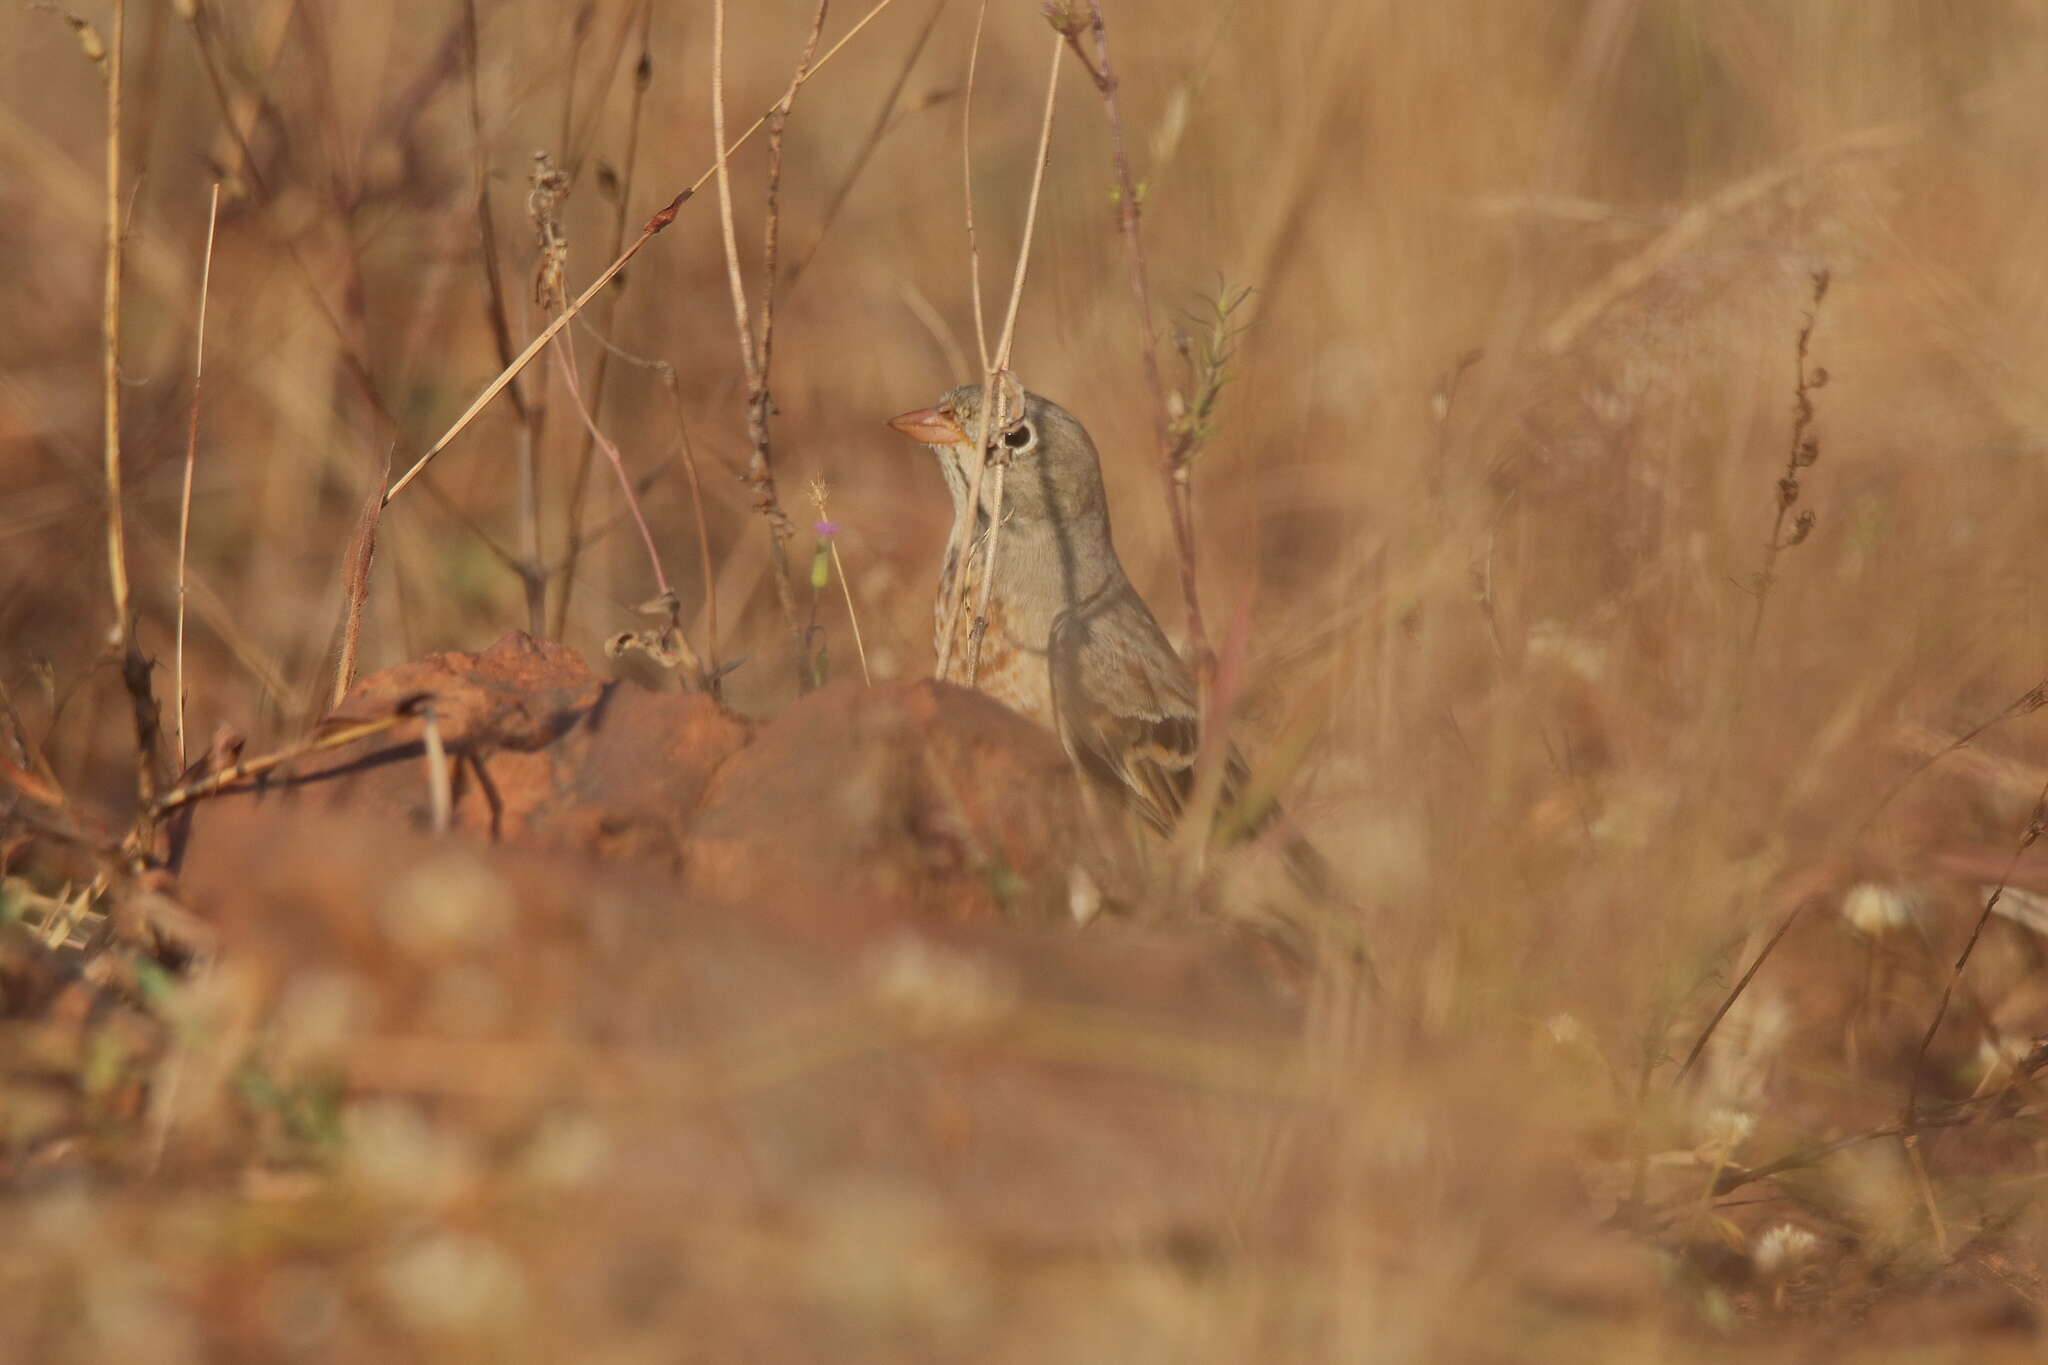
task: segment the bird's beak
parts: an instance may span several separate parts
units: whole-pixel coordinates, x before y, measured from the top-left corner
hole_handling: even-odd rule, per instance
[[[888,425],[903,434],[928,445],[954,445],[971,439],[951,415],[936,407],[928,407],[903,413],[891,419]]]

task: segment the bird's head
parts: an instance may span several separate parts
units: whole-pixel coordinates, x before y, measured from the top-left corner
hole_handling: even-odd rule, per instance
[[[987,440],[990,451],[1007,465],[1003,497],[1006,516],[1027,523],[1034,521],[1074,524],[1100,519],[1106,526],[1107,514],[1097,451],[1082,423],[1053,401],[1022,389],[1013,378],[1003,376],[1000,407],[989,413]],[[889,422],[896,430],[928,445],[938,457],[958,505],[963,505],[982,454],[976,443],[982,430],[984,385],[971,383],[951,390],[933,406],[902,413]],[[984,474],[980,502],[984,516],[993,502],[993,480]]]

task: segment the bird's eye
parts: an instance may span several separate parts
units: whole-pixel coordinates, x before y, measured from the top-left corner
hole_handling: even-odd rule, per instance
[[[1020,423],[1003,434],[1002,440],[1004,445],[1013,450],[1023,449],[1033,441],[1033,433],[1028,423]]]

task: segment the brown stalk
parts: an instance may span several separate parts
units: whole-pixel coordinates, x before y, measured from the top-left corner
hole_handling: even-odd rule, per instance
[[[2048,705],[2048,679],[2044,679],[1992,717],[1930,752],[1881,796],[1858,826],[1856,832],[1859,839],[1898,795],[1943,758],[1970,746],[1985,733],[2007,720],[2032,713]]]
[[[384,506],[424,471],[427,464],[444,448],[525,368],[554,335],[595,298],[649,239],[672,222],[680,206],[725,166],[726,160],[768,122],[765,112],[728,145],[721,138],[722,154],[694,182],[644,225],[640,237],[618,254],[610,266],[500,373],[455,424],[382,495]],[[341,356],[351,380],[388,436],[397,430],[348,331],[317,285],[314,274],[295,243],[286,242],[298,278],[333,334],[343,342]],[[209,83],[222,110],[225,124],[252,184],[267,202],[272,196],[249,146],[219,62],[207,35],[207,12],[196,5],[187,15]],[[814,76],[894,1],[878,0],[861,19],[794,79],[790,93]]]
[[[29,766],[26,771],[17,768],[8,758],[5,749],[0,749],[0,775],[31,799],[58,808],[65,806],[66,800],[62,785],[43,748],[36,740],[18,709],[4,681],[0,678],[0,721],[4,721],[16,750]]]
[[[727,154],[720,157],[716,168],[723,248],[747,390],[746,419],[751,452],[746,477],[752,493],[753,509],[764,518],[770,535],[770,553],[776,595],[795,646],[795,664],[800,690],[807,690],[814,680],[809,661],[809,632],[798,605],[786,546],[795,528],[780,503],[774,477],[769,422],[772,405],[769,384],[773,333],[774,257],[779,235],[779,186],[783,131],[795,95],[808,75],[830,0],[820,0],[791,82],[781,99],[764,116],[769,132],[764,248],[766,279],[757,334],[745,289],[738,252]],[[725,0],[714,0],[712,105],[715,146],[726,146],[724,108]]]
[[[887,8],[895,0],[879,0],[828,49],[799,73],[787,95],[813,78],[850,42]],[[688,187],[684,197],[692,196],[720,172],[727,160],[750,140],[768,122],[769,112],[765,111],[725,147],[723,154]]]
[[[677,431],[689,487],[699,550],[700,572],[704,586],[704,608],[706,615],[706,648],[704,658],[704,674],[708,691],[713,698],[719,697],[723,672],[719,656],[716,582],[698,467],[688,433],[680,387],[672,367],[664,367],[665,382],[676,409]]]
[[[1784,471],[1775,485],[1775,514],[1760,567],[1750,586],[1755,605],[1740,659],[1730,710],[1738,714],[1743,707],[1750,665],[1754,657],[1774,579],[1774,570],[1779,554],[1806,541],[1816,523],[1811,509],[1791,514],[1802,493],[1800,471],[1816,464],[1821,447],[1811,431],[1815,415],[1811,393],[1829,382],[1826,369],[1809,364],[1810,342],[1831,278],[1824,269],[1813,276],[1811,302],[1795,341],[1794,417]],[[1716,1029],[1773,951],[1805,911],[1809,899],[1801,899],[1790,910],[1709,1019],[1674,1078],[1676,1084],[1689,1074]],[[1865,820],[1865,828],[1896,793],[1896,788],[1878,802]],[[1966,743],[1995,719],[1958,743]],[[1905,778],[1910,783],[1920,769]],[[1793,517],[1789,532],[1786,525],[1788,517]]]
[[[360,509],[358,518],[344,553],[343,570],[344,609],[337,666],[330,693],[330,709],[339,706],[354,683],[359,659],[362,622],[368,599],[376,543],[389,477],[388,460]]]
[[[362,354],[359,339],[334,310],[296,239],[287,235],[281,238],[300,284],[339,345],[338,354],[351,381],[376,421],[381,439],[394,439],[398,427],[376,391],[375,383]],[[222,114],[223,122],[234,141],[243,168],[262,203],[274,204],[274,195],[247,140],[218,57],[208,39],[209,11],[202,5],[195,5],[187,16],[202,65]]]
[[[988,606],[995,577],[1005,478],[1010,452],[990,439],[1005,430],[1014,414],[1008,410],[1010,385],[998,381],[1008,376],[1016,323],[1025,282],[1044,173],[1049,157],[1061,58],[1061,43],[1054,41],[1033,180],[1005,320],[991,367],[985,374],[977,440],[978,458],[967,507],[978,508],[981,477],[993,457],[995,472],[983,570],[969,640],[966,686],[975,686],[981,644],[988,624]],[[967,575],[956,575],[956,601],[949,606],[948,622],[956,622]],[[961,535],[966,535],[973,519],[963,517]],[[949,624],[942,649],[950,643],[954,632]],[[1022,411],[1022,389],[1018,386],[1016,409]],[[944,677],[947,660],[942,658],[940,676]]]
[[[194,353],[194,371],[180,501],[180,515],[177,545],[177,575],[174,642],[174,715],[176,766],[181,773],[188,762],[185,722],[184,652],[187,586],[187,555],[203,370],[205,323],[220,193],[219,182],[214,183],[211,190],[208,232],[204,254]]]
[[[1181,887],[1191,885],[1213,836],[1230,766],[1226,724],[1241,692],[1252,619],[1253,584],[1247,583],[1240,593],[1223,640],[1213,686],[1206,690],[1199,734],[1201,738],[1188,800],[1174,833],[1174,856]]]
[[[853,189],[893,124],[903,90],[947,5],[947,0],[936,0],[924,26],[906,54],[867,134],[822,214],[802,253],[787,271],[783,283],[785,291],[793,288],[821,247]],[[942,92],[929,97],[919,108],[928,107],[946,97]]]
[[[1189,641],[1198,680],[1206,690],[1215,665],[1199,601],[1189,461],[1194,443],[1188,431],[1176,438],[1153,331],[1146,257],[1143,242],[1139,193],[1132,177],[1119,101],[1119,83],[1111,61],[1101,0],[1089,0],[1087,27],[1093,35],[1094,55],[1092,60],[1079,39],[1083,25],[1078,17],[1063,8],[1047,7],[1055,28],[1081,61],[1103,100],[1110,129],[1117,182],[1119,228],[1125,243],[1129,282],[1139,321],[1141,361],[1151,403],[1156,448],[1179,558],[1181,584],[1187,609]]]
[[[1809,345],[1831,278],[1824,269],[1813,276],[1812,306],[1806,313],[1795,343],[1794,419],[1784,472],[1775,487],[1775,512],[1771,532],[1765,544],[1762,564],[1753,582],[1754,610],[1744,653],[1744,664],[1754,655],[1774,577],[1774,568],[1781,551],[1804,543],[1814,527],[1816,515],[1810,510],[1799,511],[1788,533],[1786,523],[1801,495],[1800,471],[1813,465],[1819,457],[1819,443],[1810,433],[1815,414],[1811,393],[1828,382],[1827,370],[1809,365]]]
[[[621,59],[636,27],[641,31],[643,55],[646,50],[645,39],[649,29],[649,4],[624,7],[606,52],[597,67],[603,74],[603,82],[589,101],[578,132],[565,126],[563,148],[571,179],[579,179],[598,137],[605,107],[618,74]]]
[[[2004,872],[1988,897],[1945,984],[1935,1012],[1919,1045],[1909,1072],[1908,1090],[1900,1121],[1910,1143],[1916,1126],[1919,1084],[1928,1052],[1949,1008],[1953,994],[1988,922],[2021,858],[2048,827],[2048,784],[2044,784],[2031,813],[2028,824],[2014,850]]]
[[[494,216],[490,205],[486,139],[482,119],[479,80],[481,49],[475,0],[464,0],[461,28],[466,99],[471,137],[473,210],[477,226],[478,253],[487,289],[487,315],[501,368],[513,359],[510,320],[500,268]],[[538,456],[544,434],[546,414],[545,387],[530,403],[522,383],[510,385],[510,397],[519,425],[518,467],[521,475],[522,517],[528,552],[524,558],[502,550],[486,538],[494,555],[520,579],[528,607],[529,630],[541,633],[546,583],[539,569],[540,543],[536,487]],[[574,65],[572,59],[569,78],[573,89]]]
[[[122,54],[125,37],[126,0],[114,0],[111,44],[102,62],[106,96],[103,340],[104,481],[108,505],[107,537],[112,603],[124,648],[133,648],[123,518],[120,452],[120,388],[119,359],[121,316],[121,261],[122,243],[120,203]]]
[[[383,494],[382,503],[388,504],[425,470],[426,465],[453,441],[568,323],[589,304],[651,239],[674,221],[676,214],[693,191],[685,190],[643,224],[640,235],[572,302],[549,323],[482,392],[446,432]]]
[[[194,575],[187,584],[189,605],[219,638],[232,655],[281,710],[288,709],[293,689],[285,678],[282,666],[249,637],[236,613],[202,577]],[[137,547],[154,560],[163,562],[167,572],[175,572],[175,546],[145,521],[133,527]]]
[[[614,200],[614,216],[609,251],[615,255],[623,244],[635,179],[645,103],[652,79],[651,38],[652,0],[642,0],[639,16],[639,54],[634,67],[633,95],[630,102],[626,148]],[[556,596],[550,633],[559,638],[564,632],[583,545],[582,515],[597,443],[592,430],[587,430],[576,462],[566,516],[566,545],[561,568],[562,580]],[[593,418],[602,412],[608,378],[610,348],[602,347],[592,365],[587,406]],[[616,305],[608,301],[599,335],[607,339],[616,313]]]
[[[201,778],[183,784],[157,797],[150,808],[151,815],[159,817],[179,807],[215,793],[235,783],[264,773],[302,757],[344,746],[360,739],[387,731],[411,718],[410,712],[395,712],[368,720],[343,724],[321,731],[305,740],[269,754],[237,762]]]
[[[979,357],[984,378],[993,371],[987,340],[983,308],[978,245],[974,221],[974,201],[972,175],[973,149],[971,116],[978,64],[978,57],[987,9],[987,0],[980,0],[972,39],[962,112],[963,186],[965,222],[970,264],[971,299]],[[940,677],[946,676],[943,662],[940,668]]]
[[[675,597],[664,570],[655,541],[639,505],[635,490],[618,447],[602,432],[583,396],[572,351],[565,345],[557,345],[554,354],[573,404],[589,435],[603,450],[617,476],[628,511],[638,530],[649,560],[660,598],[674,603]],[[705,670],[681,631],[677,630],[667,640],[693,685],[704,686]]]
[[[766,407],[765,383],[771,368],[778,250],[780,230],[779,193],[784,152],[783,142],[787,119],[806,70],[814,58],[830,0],[820,0],[791,82],[784,96],[769,112],[762,275],[761,324],[759,340],[759,366],[764,385],[762,404]]]
[[[1928,755],[1880,796],[1858,825],[1850,843],[1860,840],[1880,815],[1899,794],[1944,757],[1968,747],[1983,734],[2007,720],[2032,713],[2048,705],[2048,681],[2041,682],[1988,719]],[[1810,902],[1810,897],[1799,900],[1784,916],[1779,925],[1706,1024],[1674,1079],[1681,1082],[1692,1069],[1715,1030],[1776,946],[1799,919]]]
[[[613,354],[626,363],[654,372],[673,403],[676,415],[677,439],[689,488],[699,551],[700,572],[706,587],[703,604],[706,620],[707,645],[703,663],[704,683],[712,696],[717,697],[722,673],[718,661],[718,628],[714,570],[699,473],[687,427],[687,419],[676,371],[668,361],[638,356],[592,330],[590,334],[604,353]],[[586,544],[593,544],[618,521],[614,521],[582,538]],[[644,493],[653,480],[651,475],[635,486],[635,494]]]
[[[1674,1077],[1673,1085],[1681,1083],[1696,1065],[1706,1046],[1722,1021],[1748,987],[1764,963],[1801,916],[1811,898],[1803,898],[1784,916],[1775,930],[1719,1005],[1702,1029]]]
[[[1905,1136],[1908,1130],[1897,1123],[1886,1123],[1820,1142],[1755,1166],[1728,1164],[1718,1172],[1707,1193],[1716,1199],[1750,1184],[1792,1171],[1810,1168],[1837,1152],[1872,1141]],[[2006,1091],[1959,1102],[1950,1112],[1922,1117],[1920,1129],[1963,1127],[1979,1121],[1982,1111],[2006,1097]],[[1646,1212],[1655,1217],[1695,1201],[1689,1194],[1683,1199]],[[1645,1221],[1646,1229],[1659,1225],[1655,1221]]]
[[[123,54],[126,24],[126,1],[115,0],[110,40],[101,65],[106,88],[105,281],[103,319],[104,480],[107,503],[107,545],[112,603],[116,618],[123,682],[130,700],[136,732],[137,795],[143,810],[147,812],[155,795],[157,754],[161,739],[161,719],[152,691],[151,666],[138,647],[130,598],[123,505],[120,432],[120,364],[123,225],[121,209],[121,151]]]
[[[500,270],[494,217],[490,209],[488,168],[479,91],[480,39],[474,0],[464,0],[465,80],[473,162],[472,194],[479,241],[479,253],[487,284],[487,316],[502,368],[513,356],[508,313]],[[530,415],[522,384],[512,384],[510,394],[515,411],[524,423]]]
[[[595,7],[591,0],[582,0],[571,20],[569,48],[565,59],[566,79],[557,144],[566,155],[571,151],[573,135],[576,83],[582,52],[595,16]]]
[[[283,242],[299,284],[338,343],[338,357],[353,386],[364,403],[381,441],[396,441],[399,428],[378,393],[364,356],[366,347],[357,329],[351,329],[330,303],[296,239],[288,237]],[[274,202],[273,193],[248,142],[248,125],[260,100],[238,102],[230,92],[221,62],[209,40],[210,12],[203,6],[193,6],[185,13],[205,73],[247,181],[262,202]],[[512,572],[525,580],[531,567],[503,547],[466,516],[429,480],[424,487],[440,508],[482,541],[488,551]],[[501,359],[509,348],[509,330],[503,326],[501,289],[493,327],[501,332]],[[480,227],[491,244],[486,253],[495,260],[495,235],[487,214],[480,216]],[[360,285],[360,265],[351,242],[348,262],[353,278],[350,290]],[[462,22],[451,29],[449,48],[465,35]],[[281,25],[270,46],[283,40]],[[515,403],[525,395],[515,394]]]

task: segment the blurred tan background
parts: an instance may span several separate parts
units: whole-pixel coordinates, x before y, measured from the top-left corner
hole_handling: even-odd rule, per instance
[[[2035,478],[2033,123],[2026,97],[2042,54],[2029,7],[1601,5],[1130,8],[1117,38],[1162,332],[1222,281],[1256,290],[1220,433],[1197,476],[1205,593],[1218,623],[1250,592],[1258,659],[1339,674],[1337,722],[1368,767],[1404,757],[1451,700],[1485,707],[1499,653],[1469,588],[1474,564],[1489,570],[1501,651],[1518,668],[1532,643],[1612,653],[1614,692],[1695,708],[1741,634],[1787,432],[1792,342],[1815,269],[1836,278],[1815,342],[1824,459],[1808,482],[1820,529],[1786,564],[1757,666],[1884,694],[2024,681],[2034,601],[2023,543]],[[537,149],[576,174],[565,212],[573,290],[610,256],[615,211],[601,182],[624,167],[640,26],[635,6],[480,7],[480,148],[470,135],[460,8],[273,5],[207,7],[201,32],[256,165],[245,169],[188,24],[169,8],[139,5],[131,23],[125,436],[146,644],[162,654],[207,184],[225,175],[194,513],[193,731],[220,719],[263,733],[305,716],[336,631],[340,555],[371,468],[387,451],[349,366],[359,364],[400,430],[390,454],[407,466],[495,371],[472,191],[485,174],[516,347],[537,328],[526,174]],[[824,479],[878,672],[911,677],[930,667],[925,609],[947,508],[930,463],[880,424],[959,380],[974,351],[960,204],[960,99],[972,8],[900,0],[801,93],[786,145],[782,264],[804,266],[778,307],[775,450],[784,503],[808,527],[807,483]],[[104,588],[96,537],[99,88],[64,22],[33,11],[8,17],[6,290],[7,638],[16,670],[47,658],[67,691],[92,657]],[[1019,372],[1086,419],[1106,453],[1125,557],[1170,626],[1179,624],[1098,100],[1069,68],[1018,338]],[[626,351],[675,366],[707,496],[733,700],[764,712],[794,689],[762,567],[765,531],[743,513],[744,406],[713,197],[707,188],[591,317]],[[366,666],[487,639],[528,619],[518,580],[447,507],[519,554],[518,422],[503,398],[433,466],[442,501],[408,490],[380,544]],[[990,312],[999,313],[1020,224],[1049,34],[1032,6],[992,9],[977,95],[975,165]],[[655,12],[639,153],[623,216],[630,229],[709,165],[709,11],[677,5]],[[612,362],[602,417],[638,476],[660,471],[648,508],[688,612],[704,602],[671,404],[651,371]],[[581,516],[602,534],[566,602],[567,637],[589,650],[652,591],[600,456]],[[734,15],[728,101],[735,130],[779,94],[810,16],[781,4]],[[559,560],[585,435],[550,366],[526,376],[548,387],[540,459],[541,560]],[[740,241],[757,301],[761,140],[735,158]],[[820,608],[836,666],[853,666],[842,606]],[[84,715],[58,746],[87,763],[97,728]],[[1446,419],[1444,381],[1477,348]],[[586,375],[601,347],[577,329]]]
[[[1317,735],[1288,800],[1350,878],[1371,889],[1380,957],[1413,1034],[1379,1063],[1444,1182],[1421,1193],[1388,1147],[1389,1226],[1464,1229],[1422,1278],[1456,1285],[1487,1257],[1478,1212],[1515,1200],[1520,1166],[1493,1163],[1502,1121],[1621,1150],[1621,1132],[1739,1102],[1815,1136],[1895,1109],[1945,960],[1932,947],[1883,1047],[1863,1004],[1805,1028],[1797,1082],[1726,1059],[1720,1087],[1654,1121],[1629,1106],[1668,1068],[1794,886],[1828,891],[1808,964],[1863,971],[1832,909],[1850,883],[1907,887],[1946,944],[1982,902],[1973,876],[1929,871],[1935,854],[2012,848],[2048,746],[2021,714],[1985,737],[1994,778],[1944,764],[1878,809],[1891,785],[2043,679],[2048,216],[2048,8],[2024,1],[1118,2],[1109,11],[1161,332],[1224,283],[1254,290],[1217,437],[1195,474],[1203,594],[1215,634],[1244,600],[1254,622],[1239,727],[1255,757],[1293,726]],[[179,481],[209,183],[222,179],[193,510],[189,707],[196,748],[222,722],[269,743],[309,723],[333,662],[344,542],[386,450],[408,465],[497,371],[474,194],[483,176],[516,349],[537,329],[526,174],[540,149],[575,176],[564,212],[572,292],[610,259],[621,182],[626,235],[711,163],[709,5],[654,5],[637,156],[626,178],[641,7],[479,0],[474,138],[461,5],[234,0],[205,6],[198,32],[168,4],[131,6],[123,441],[143,645],[168,659]],[[772,432],[801,591],[811,552],[809,482],[822,479],[872,665],[881,677],[930,671],[930,597],[950,509],[930,459],[883,424],[965,378],[975,350],[961,204],[962,96],[974,5],[897,0],[799,94],[787,131]],[[103,652],[109,618],[98,486],[102,86],[60,16],[14,6],[0,28],[0,670],[68,785],[118,801],[129,779],[125,702]],[[731,704],[764,715],[793,699],[796,679],[744,485],[744,391],[709,186],[586,317],[624,352],[672,365],[703,480],[715,582],[703,582],[671,399],[654,372],[612,359],[600,419],[633,470],[696,642],[715,593]],[[1154,462],[1100,100],[1069,57],[1015,352],[1021,378],[1079,414],[1103,448],[1122,555],[1170,632],[1185,620]],[[520,548],[516,414],[502,397],[386,514],[372,591],[364,667],[485,643],[530,621],[520,582],[484,543]],[[1034,3],[990,5],[973,107],[974,184],[989,310],[998,317],[1020,231],[1051,35]],[[654,589],[600,455],[581,518],[594,540],[566,601],[552,579],[546,613],[591,658]],[[726,99],[735,131],[782,92],[810,9],[774,0],[733,7]],[[1757,588],[1793,429],[1794,348],[1821,271],[1831,280],[1810,339],[1819,460],[1800,475],[1812,536],[1781,553],[1761,612]],[[560,558],[585,437],[558,379],[538,365],[541,559]],[[745,278],[758,303],[763,144],[732,164]],[[1835,989],[1789,965],[1750,998],[1770,1018]],[[818,605],[834,678],[858,675],[836,582]],[[1969,1027],[1996,1041],[2031,1037],[2032,1015],[1987,996]],[[1977,1032],[1938,1047],[1939,1082],[1967,1095]],[[581,325],[573,333],[586,378],[603,348]],[[394,449],[350,368],[398,423]],[[865,11],[833,5],[827,44]],[[2031,1205],[1987,1199],[2012,1228]],[[2026,937],[2007,984],[2032,979]]]

